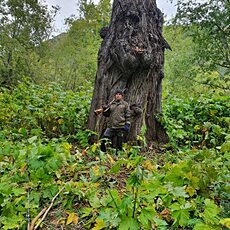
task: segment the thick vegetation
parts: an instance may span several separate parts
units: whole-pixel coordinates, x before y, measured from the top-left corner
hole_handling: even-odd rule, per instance
[[[35,76],[39,71],[39,58],[42,50],[37,51],[37,47],[42,45],[43,40],[48,38],[51,27],[52,18],[55,15],[56,9],[51,12],[48,11],[46,6],[37,1],[17,0],[1,0],[0,3],[0,84],[9,85],[14,84],[24,76],[37,78]]]
[[[229,44],[230,40],[230,30],[229,25],[230,21],[228,16],[230,13],[230,4],[229,0],[224,1],[222,0],[208,0],[204,1],[192,0],[177,0],[177,13],[174,19],[175,24],[182,26],[194,43],[194,51],[191,60],[196,66],[196,72],[200,72],[203,74],[197,80],[198,82],[225,89],[230,89],[230,79],[229,75],[230,65],[230,48]],[[211,73],[215,73],[219,73],[213,78]]]
[[[0,2],[0,9],[6,16],[1,19],[0,66],[0,224],[0,229],[30,229],[37,229],[38,225],[43,229],[99,229],[144,230],[153,229],[164,230],[173,229],[218,230],[230,228],[229,197],[230,192],[229,179],[230,157],[230,116],[228,83],[229,73],[226,68],[216,68],[210,60],[203,58],[196,62],[198,51],[202,48],[199,43],[202,37],[196,40],[191,38],[199,27],[197,23],[185,31],[184,25],[164,26],[164,35],[174,51],[166,53],[165,74],[163,89],[163,111],[156,116],[166,130],[170,140],[167,145],[159,146],[157,143],[146,150],[144,135],[137,137],[144,146],[132,146],[127,143],[117,157],[114,149],[109,148],[106,154],[100,151],[100,142],[93,145],[88,144],[89,131],[85,129],[96,70],[98,49],[101,41],[97,31],[108,24],[111,9],[109,0],[101,0],[98,5],[80,0],[80,17],[68,19],[70,27],[69,31],[49,41],[41,43],[50,27],[44,22],[51,22],[52,18],[46,11],[46,7],[24,1],[11,0]],[[31,8],[29,16],[21,11],[19,5]],[[208,43],[209,31],[197,30],[204,37]],[[213,15],[220,12],[211,5]],[[16,34],[12,37],[12,30],[20,27]],[[36,37],[28,37],[37,28]],[[200,72],[200,60],[206,65]],[[20,25],[22,18],[27,23]],[[208,48],[215,47],[213,42]],[[37,18],[39,12],[45,12]],[[29,20],[34,14],[34,21]],[[214,58],[220,60],[218,54]],[[209,7],[205,4],[199,7]]]
[[[22,229],[45,207],[62,188],[62,191],[56,199],[48,216],[42,225],[44,229],[54,229],[61,225],[67,228],[100,229],[112,228],[127,229],[174,229],[180,228],[193,229],[220,229],[224,226],[229,226],[228,216],[229,208],[228,202],[229,196],[228,174],[230,145],[229,140],[229,112],[227,108],[228,98],[216,94],[211,97],[202,95],[198,98],[184,99],[173,97],[164,102],[164,113],[159,118],[166,129],[171,141],[168,145],[142,152],[139,147],[126,145],[117,159],[112,148],[106,155],[99,150],[99,143],[92,146],[87,146],[87,132],[83,129],[87,114],[91,92],[87,84],[76,92],[68,91],[53,83],[45,87],[26,82],[19,85],[12,91],[2,90],[0,100],[1,109],[0,152],[1,171],[0,190],[1,209],[0,226],[4,229]]]

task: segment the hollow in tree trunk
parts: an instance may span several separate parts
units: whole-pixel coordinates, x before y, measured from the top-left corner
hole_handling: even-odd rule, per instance
[[[98,67],[91,106],[88,121],[88,129],[96,132],[101,135],[106,125],[106,121],[102,114],[95,117],[94,110],[108,103],[113,99],[114,93],[117,89],[125,89],[125,100],[131,105],[135,104],[140,106],[143,112],[131,125],[129,140],[133,141],[141,133],[141,129],[145,131],[145,136],[148,144],[150,145],[154,142],[163,143],[167,142],[167,136],[162,127],[156,119],[156,116],[161,110],[162,81],[164,74],[164,52],[165,48],[170,48],[168,44],[162,35],[163,19],[163,15],[157,7],[155,0],[114,0],[111,19],[109,27],[101,29],[101,35],[103,39],[98,55]]]

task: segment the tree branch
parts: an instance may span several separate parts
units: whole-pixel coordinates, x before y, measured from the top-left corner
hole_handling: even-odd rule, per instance
[[[210,86],[213,87],[225,90],[230,90],[230,87],[224,87],[210,83],[199,81],[192,78],[188,77],[189,79],[197,83]]]

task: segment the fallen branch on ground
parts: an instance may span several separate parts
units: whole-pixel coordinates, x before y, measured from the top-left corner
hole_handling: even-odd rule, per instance
[[[55,200],[58,196],[64,189],[64,188],[63,186],[53,198],[51,202],[51,203],[48,208],[44,208],[33,220],[31,224],[31,226],[29,230],[36,230],[40,225],[43,221],[52,207],[54,203]],[[41,219],[35,227],[34,226],[36,222],[41,215],[42,217]],[[44,216],[43,214],[44,212]]]
[[[43,210],[32,220],[29,230],[33,230],[36,222],[37,222],[37,221],[43,214],[47,209],[48,208],[43,208]]]

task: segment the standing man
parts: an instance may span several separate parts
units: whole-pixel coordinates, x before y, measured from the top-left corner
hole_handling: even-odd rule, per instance
[[[113,147],[116,147],[116,151],[118,150],[122,150],[122,145],[124,140],[123,140],[125,132],[128,133],[130,128],[130,113],[129,104],[125,101],[124,100],[124,94],[122,90],[116,90],[114,97],[114,101],[108,106],[104,106],[103,109],[103,115],[107,117],[108,117],[108,124],[106,129],[103,135],[103,138],[107,138],[112,140]],[[101,149],[104,153],[106,151],[105,140],[103,140],[101,144]],[[114,144],[114,140],[115,138],[115,142]]]

